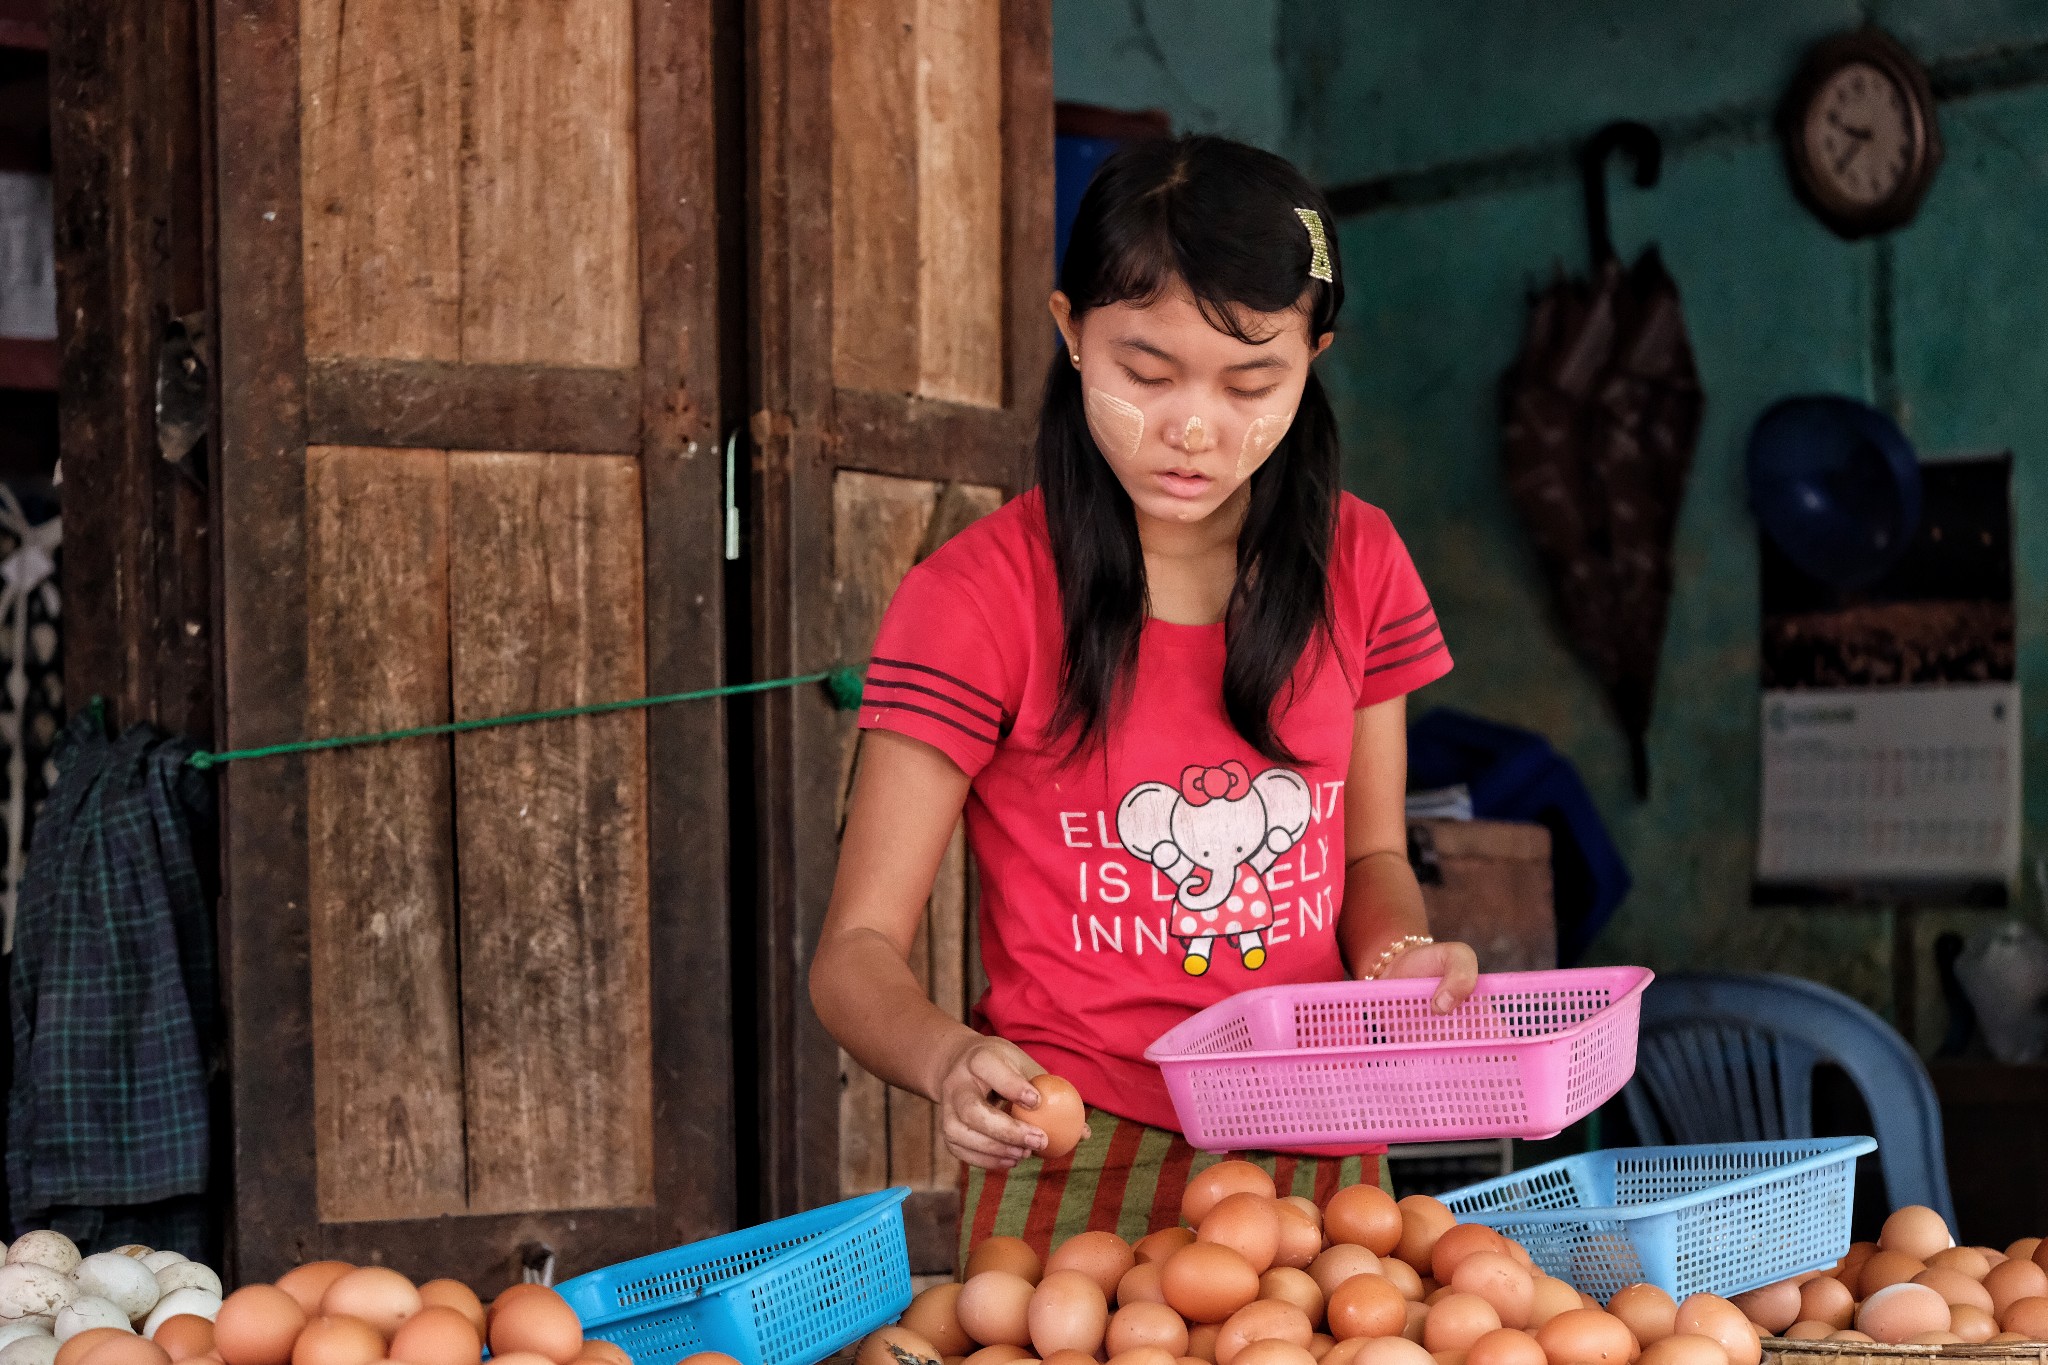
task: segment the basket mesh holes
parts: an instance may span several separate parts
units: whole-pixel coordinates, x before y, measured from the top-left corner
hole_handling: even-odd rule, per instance
[[[1826,1140],[1698,1147],[1652,1155],[1608,1151],[1571,1158],[1450,1195],[1445,1201],[1457,1214],[1509,1215],[1485,1220],[1526,1245],[1539,1266],[1601,1299],[1630,1283],[1648,1279],[1679,1297],[1695,1292],[1736,1293],[1836,1259],[1848,1245],[1855,1156],[1848,1143]],[[1819,1157],[1826,1159],[1808,1169],[1786,1172],[1747,1191],[1726,1190],[1731,1183]],[[1584,1207],[1589,1217],[1520,1224],[1511,1215],[1541,1209],[1567,1213]],[[1615,1209],[1669,1202],[1683,1201],[1676,1210],[1628,1212],[1617,1219]]]

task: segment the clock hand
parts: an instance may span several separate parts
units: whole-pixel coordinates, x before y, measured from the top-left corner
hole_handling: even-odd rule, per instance
[[[1869,141],[1873,136],[1873,130],[1866,128],[1859,128],[1846,124],[1834,112],[1830,111],[1827,115],[1828,122],[1837,129],[1861,141]]]
[[[1835,161],[1834,170],[1837,175],[1845,173],[1850,165],[1855,161],[1865,147],[1866,143],[1859,142],[1851,144],[1844,154]]]

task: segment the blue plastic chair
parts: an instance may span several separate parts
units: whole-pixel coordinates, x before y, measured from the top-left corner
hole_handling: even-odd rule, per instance
[[[1658,978],[1643,995],[1637,1069],[1624,1098],[1639,1141],[1647,1145],[1716,1143],[1811,1137],[1813,1069],[1824,1061],[1840,1067],[1859,1090],[1870,1112],[1889,1205],[1921,1204],[1933,1208],[1955,1227],[1938,1102],[1922,1062],[1896,1031],[1868,1009],[1837,991],[1803,979],[1766,973],[1680,973]]]

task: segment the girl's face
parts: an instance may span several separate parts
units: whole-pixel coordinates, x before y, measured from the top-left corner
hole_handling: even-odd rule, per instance
[[[1328,333],[1311,343],[1303,311],[1245,315],[1247,333],[1265,340],[1250,344],[1210,325],[1187,293],[1176,290],[1147,305],[1109,304],[1076,318],[1064,293],[1054,292],[1050,306],[1071,354],[1078,354],[1087,418],[1097,445],[1134,504],[1139,520],[1182,525],[1200,523],[1224,507],[1270,456],[1294,419],[1312,360],[1330,344]]]

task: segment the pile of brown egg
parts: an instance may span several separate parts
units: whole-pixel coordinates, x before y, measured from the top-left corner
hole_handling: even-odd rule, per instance
[[[1524,1247],[1483,1225],[1461,1224],[1442,1202],[1422,1195],[1397,1200],[1372,1185],[1342,1188],[1322,1208],[1302,1196],[1278,1197],[1271,1177],[1249,1162],[1225,1160],[1191,1181],[1182,1205],[1183,1226],[1155,1232],[1133,1245],[1108,1232],[1083,1232],[1056,1246],[1045,1263],[1019,1239],[993,1236],[973,1248],[964,1281],[936,1286],[919,1294],[898,1322],[864,1341],[857,1365],[1277,1365],[1629,1365],[1759,1365],[1760,1329],[1731,1301],[1702,1293],[1678,1303],[1654,1285],[1630,1285],[1604,1305],[1535,1267]]]
[[[2000,1344],[2048,1341],[2048,1249],[2039,1238],[2025,1238],[2003,1250],[1958,1245],[1939,1213],[1921,1206],[1906,1206],[1889,1216],[1876,1243],[1856,1243],[1835,1268],[1796,1277],[1737,1297],[1736,1301],[1763,1330],[1792,1339],[1923,1345]]]

